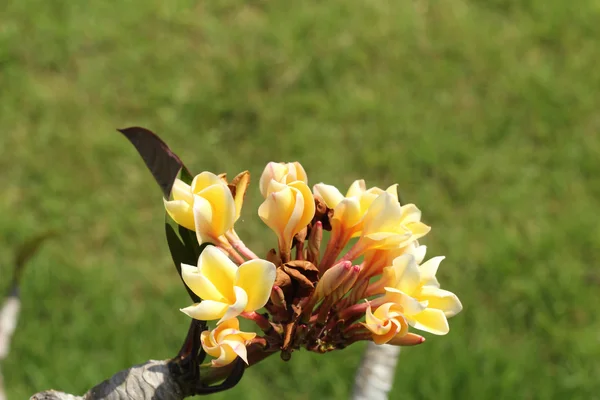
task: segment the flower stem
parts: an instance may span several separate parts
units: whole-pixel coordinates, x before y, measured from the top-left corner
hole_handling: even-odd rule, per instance
[[[255,322],[259,328],[265,332],[267,334],[271,333],[273,329],[273,328],[269,320],[264,316],[254,311],[250,312],[245,312],[241,314],[242,317]]]
[[[225,235],[232,247],[244,257],[250,259],[258,259],[259,257],[247,247],[243,241],[239,239],[236,235],[229,231]]]
[[[348,321],[353,319],[357,319],[361,317],[366,311],[370,303],[372,309],[375,309],[384,303],[383,297],[380,297],[369,302],[359,303],[360,304],[355,304],[345,309],[340,312],[338,318]]]
[[[235,263],[239,265],[243,264],[246,260],[232,247],[228,244],[229,245],[225,246],[222,243],[219,247],[223,252],[231,257]]]

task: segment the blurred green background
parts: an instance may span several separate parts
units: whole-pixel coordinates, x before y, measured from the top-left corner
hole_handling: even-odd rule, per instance
[[[62,236],[47,243],[27,268],[23,288],[23,310],[11,353],[3,367],[9,399],[24,399],[38,390],[53,388],[79,393],[131,364],[175,355],[190,321],[178,309],[190,303],[172,267],[164,237],[162,195],[134,149],[115,129],[138,124],[158,132],[193,170],[235,173],[248,168],[255,179],[237,232],[262,254],[275,243],[255,213],[260,201],[256,183],[266,161],[299,160],[306,167],[311,185],[323,181],[345,189],[354,179],[365,178],[368,185],[386,186],[397,181],[403,201],[417,203],[432,231],[425,240],[430,256],[447,255],[438,275],[444,287],[458,294],[466,309],[451,321],[451,333],[402,352],[391,399],[592,399],[600,394],[600,295],[600,224],[600,111],[600,2],[595,0],[565,1],[517,0],[309,1],[108,1],[8,0],[0,8],[0,290],[6,288],[14,250],[25,240],[47,229],[58,229]],[[265,399],[347,398],[363,345],[324,355],[296,352],[288,364],[274,357],[249,370],[239,386],[214,398]]]

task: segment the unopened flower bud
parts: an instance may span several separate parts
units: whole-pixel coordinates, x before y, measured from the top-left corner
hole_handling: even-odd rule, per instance
[[[273,162],[269,162],[265,168],[260,178],[259,185],[260,190],[263,197],[267,197],[271,180],[274,180],[279,183],[288,184],[295,181],[301,181],[306,184],[308,181],[306,173],[302,166],[299,162],[281,163]]]

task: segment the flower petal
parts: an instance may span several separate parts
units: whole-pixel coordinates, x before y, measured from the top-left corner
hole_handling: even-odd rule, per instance
[[[422,264],[426,254],[427,246],[423,245],[419,245],[416,241],[409,244],[410,249],[407,249],[407,252],[413,255],[417,264]],[[421,272],[423,276],[423,271],[421,271]]]
[[[201,333],[201,343],[203,348],[205,352],[213,357],[219,357],[221,353],[220,349],[218,344],[213,341],[211,337],[211,331],[206,330]]]
[[[426,286],[433,286],[438,287],[440,286],[436,276],[437,271],[440,264],[445,258],[444,256],[437,256],[439,257],[434,257],[419,266],[421,277],[421,285]]]
[[[225,366],[229,364],[234,361],[237,357],[237,355],[229,345],[219,344],[219,354],[218,358],[212,360],[211,363],[213,367],[220,367]]]
[[[365,214],[362,212],[360,203],[358,199],[354,197],[346,198],[339,202],[334,209],[333,219],[332,223],[337,223],[341,225],[341,227],[348,229],[354,227],[361,222]]]
[[[248,364],[247,357],[247,350],[245,342],[238,340],[226,340],[224,341],[223,342],[223,346],[227,346],[228,347],[247,364]]]
[[[416,315],[412,316],[413,322],[412,326],[413,326],[417,329],[432,333],[438,335],[446,335],[449,331],[449,327],[446,316],[442,310],[427,308],[420,313]]]
[[[270,182],[273,180],[280,182],[283,177],[286,173],[286,168],[283,164],[275,162],[269,162],[266,166],[261,175],[259,182],[259,186],[261,194],[266,198],[268,194],[269,190]]]
[[[193,194],[197,194],[208,187],[214,185],[221,185],[224,183],[219,176],[207,171],[205,171],[195,176],[191,184],[191,190]]]
[[[210,223],[211,229],[216,237],[223,235],[227,231],[232,228],[236,218],[236,208],[234,199],[229,188],[225,184],[221,183],[220,184],[211,186],[201,191],[200,196],[206,199],[210,204],[212,210]]]
[[[241,314],[247,306],[248,301],[248,297],[245,291],[241,288],[237,286],[234,286],[233,289],[235,293],[235,302],[228,307],[226,311],[222,317],[217,323],[217,325],[229,319],[234,318]]]
[[[226,297],[229,302],[233,302],[235,299],[233,288],[237,271],[237,266],[220,250],[216,246],[209,245],[201,252],[198,262],[198,267],[199,273],[207,278],[222,295]]]
[[[313,195],[308,186],[304,182],[300,181],[295,181],[290,183],[289,182],[289,186],[298,190],[301,195],[303,199],[302,213],[300,220],[296,224],[294,231],[294,235],[306,227],[312,220],[315,214],[316,207]]]
[[[407,204],[401,207],[402,217],[402,223],[405,224],[420,222],[421,216],[421,211],[413,204]]]
[[[298,181],[302,181],[307,184],[308,180],[306,172],[302,166],[299,162],[293,162],[287,163],[288,171],[288,179],[287,183],[298,180]]]
[[[415,261],[414,257],[410,254],[405,254],[394,259],[393,264],[393,269],[396,281],[397,282],[392,286],[409,295],[413,295],[418,288],[420,283],[420,271]]]
[[[313,190],[314,194],[320,196],[325,202],[328,207],[333,209],[345,198],[341,193],[336,187],[322,183],[318,184],[314,185]]]
[[[346,197],[359,197],[363,195],[366,191],[366,185],[365,181],[361,179],[362,180],[355,180],[350,186],[347,192]]]
[[[295,201],[295,197],[290,187],[286,187],[279,191],[271,192],[266,197],[265,201],[260,206],[258,210],[259,216],[263,221],[270,228],[279,236],[283,236],[286,225],[293,210],[293,206]]]
[[[410,239],[414,240],[418,239],[424,236],[431,231],[431,227],[421,222],[414,222],[416,223],[412,223],[406,224],[406,228],[408,228],[412,233],[412,238]]]
[[[397,304],[402,307],[404,315],[408,317],[418,314],[425,310],[427,306],[427,302],[420,302],[416,299],[404,293],[399,290],[394,288],[387,287],[385,288],[386,294],[386,301],[393,302]]]
[[[193,305],[179,310],[191,317],[198,320],[202,320],[206,321],[219,319],[223,316],[229,307],[229,304],[221,302],[209,300],[204,300],[201,302]]]
[[[213,211],[210,202],[202,197],[194,194],[193,217],[194,215],[195,226],[194,230],[196,231],[197,239],[200,244],[215,241],[217,237],[214,235],[214,231],[212,227]]]
[[[386,192],[378,196],[373,202],[369,208],[365,216],[363,230],[366,235],[377,232],[396,232],[398,228],[402,215],[401,207],[398,202],[393,196]]]
[[[385,191],[390,194],[398,201],[398,184],[394,184],[390,186],[385,190]]]
[[[172,189],[171,194],[174,200],[182,200],[189,204],[193,204],[193,196],[191,191],[191,187],[181,180],[180,179],[176,179],[173,185]]]
[[[463,308],[461,303],[457,296],[453,293],[445,290],[434,287],[423,287],[420,294],[419,299],[428,301],[428,308],[437,309],[443,311],[446,317],[449,318],[459,313]]]
[[[192,206],[184,200],[170,200],[170,201],[163,199],[164,205],[166,210],[169,215],[177,224],[182,226],[190,230],[194,231],[195,229],[194,214],[193,216]]]
[[[221,342],[220,334],[222,334],[222,332],[230,330],[235,332],[239,331],[240,326],[239,325],[239,321],[237,318],[233,318],[222,322],[214,331],[219,331],[218,333],[219,337],[217,341]]]
[[[208,278],[199,272],[199,268],[191,265],[181,264],[181,270],[182,278],[186,285],[197,295],[203,300],[211,300],[228,303],[228,301],[221,291],[220,292]]]
[[[299,225],[303,214],[304,204],[304,199],[299,191],[292,188],[292,193],[295,199],[286,225],[284,229],[283,236],[286,240],[289,240],[289,246],[291,249],[291,242],[293,237],[297,232],[297,228]]]
[[[243,289],[247,295],[247,304],[244,311],[254,311],[263,307],[269,299],[276,276],[276,268],[273,263],[259,259],[248,261],[240,265],[236,272],[235,285]]]

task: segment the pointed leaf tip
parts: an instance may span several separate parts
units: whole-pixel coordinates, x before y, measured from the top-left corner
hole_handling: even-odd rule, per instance
[[[151,131],[141,127],[130,127],[123,129],[118,129],[134,146],[142,158],[163,192],[164,198],[169,198],[173,184],[179,173],[182,169],[189,174],[189,172],[181,160],[168,146],[160,137]]]

